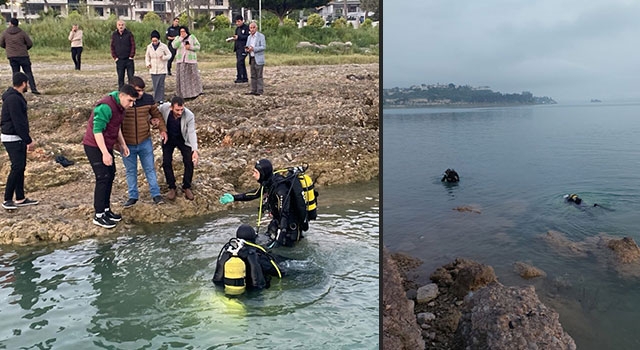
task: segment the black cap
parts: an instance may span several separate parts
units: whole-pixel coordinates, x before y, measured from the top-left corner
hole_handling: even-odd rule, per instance
[[[236,233],[236,237],[247,241],[254,242],[255,242],[257,234],[256,233],[252,226],[251,226],[247,224],[243,224],[237,229]]]
[[[258,182],[262,183],[270,178],[273,172],[273,168],[271,163],[269,160],[265,159],[261,159],[256,163],[255,167],[258,171],[260,174],[260,178],[259,176]]]
[[[234,21],[243,20],[243,16],[241,15],[236,15],[234,19]]]
[[[151,33],[151,38],[156,38],[160,39],[160,34],[157,30],[153,30]]]
[[[17,18],[11,18],[10,20],[10,24],[14,26],[18,26],[19,24],[19,22]]]

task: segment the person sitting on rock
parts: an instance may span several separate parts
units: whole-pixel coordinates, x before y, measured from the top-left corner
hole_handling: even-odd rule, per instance
[[[459,182],[459,176],[457,172],[453,169],[446,169],[441,180],[441,182],[448,182],[452,183]]]
[[[216,267],[212,282],[216,285],[225,287],[225,294],[232,295],[238,295],[243,293],[246,289],[259,290],[271,287],[270,286],[271,275],[282,279],[282,273],[275,257],[268,253],[263,247],[256,243],[257,233],[250,225],[243,224],[238,227],[236,232],[236,236],[223,246],[218,256]]]

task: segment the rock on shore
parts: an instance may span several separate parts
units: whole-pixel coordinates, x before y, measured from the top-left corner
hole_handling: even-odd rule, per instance
[[[309,164],[308,172],[322,193],[322,187],[377,179],[379,172],[379,87],[378,64],[348,64],[336,66],[293,66],[265,67],[265,94],[261,96],[245,96],[249,84],[234,84],[235,69],[207,69],[206,64],[200,65],[205,94],[185,104],[195,113],[200,152],[200,162],[195,170],[193,189],[195,200],[188,202],[180,192],[176,200],[160,206],[153,205],[141,167],[138,176],[140,199],[134,207],[124,210],[121,205],[128,197],[122,160],[115,157],[117,171],[112,196],[112,209],[123,214],[124,221],[111,231],[92,225],[94,175],[85,155],[81,142],[94,102],[118,86],[113,64],[95,65],[85,64],[82,71],[74,71],[71,64],[65,71],[59,64],[35,63],[34,72],[42,95],[26,94],[32,138],[36,141],[36,150],[28,155],[25,186],[28,198],[41,200],[39,205],[8,212],[3,210],[0,216],[0,244],[32,244],[38,242],[62,242],[95,236],[124,233],[135,228],[137,224],[170,222],[244,206],[254,207],[256,203],[235,203],[223,207],[217,200],[225,192],[239,192],[254,189],[257,184],[251,177],[251,170],[255,161],[261,158],[270,158],[276,168]],[[153,137],[156,170],[163,195],[168,191],[161,166],[162,152],[155,132]],[[6,151],[0,151],[0,188],[4,188],[10,165]],[[179,152],[175,152],[173,162],[179,185],[183,171]],[[175,75],[166,78],[166,96],[172,96],[175,90]],[[56,155],[63,155],[76,163],[65,168],[54,162]],[[138,61],[139,73],[147,84],[147,91],[151,91],[151,78]],[[365,77],[354,81],[351,76]]]
[[[493,268],[470,260],[458,259],[437,269],[430,277],[434,283],[419,288],[417,292],[408,289],[406,294],[411,298],[420,299],[411,311],[406,310],[407,296],[399,294],[395,289],[402,285],[407,289],[413,288],[415,284],[401,279],[407,276],[407,270],[392,269],[391,256],[385,252],[383,256],[383,267],[384,325],[397,325],[414,318],[422,330],[423,345],[428,349],[448,350],[453,349],[496,349],[500,350],[515,349],[576,349],[575,341],[562,329],[557,313],[540,302],[533,287],[507,287],[497,281]],[[389,343],[383,341],[383,349],[400,349],[398,339],[414,341],[415,331],[413,325],[404,327],[405,333],[397,334]],[[425,291],[429,291],[429,297],[424,298]],[[389,292],[393,299],[386,297]],[[385,310],[398,310],[393,313]]]

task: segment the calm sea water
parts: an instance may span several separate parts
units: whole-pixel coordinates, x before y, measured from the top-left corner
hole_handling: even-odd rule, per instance
[[[230,299],[210,283],[219,251],[241,223],[253,223],[257,215],[253,210],[228,213],[224,215],[164,226],[148,226],[138,234],[108,239],[89,239],[63,247],[41,247],[37,249],[2,247],[0,257],[0,348],[5,349],[379,349],[379,271],[378,186],[376,182],[321,190],[319,201],[319,214],[305,240],[293,249],[279,248],[274,252],[293,258],[285,267],[289,275],[281,280],[273,279],[271,289]]]
[[[579,349],[640,349],[640,280],[622,276],[609,264],[593,256],[578,258],[560,254],[540,237],[549,230],[559,231],[573,241],[579,242],[602,233],[619,237],[628,236],[640,243],[640,104],[595,104],[473,109],[384,109],[383,114],[383,242],[393,251],[405,252],[424,260],[421,269],[426,276],[436,268],[458,257],[468,257],[493,266],[501,282],[507,285],[533,284],[542,300],[559,312],[562,325],[576,341]],[[523,260],[545,270],[547,278],[525,281],[515,274],[513,264]],[[579,208],[563,201],[563,194],[578,193],[587,204],[599,203],[606,208]],[[446,185],[440,182],[443,170],[453,167],[459,172],[462,181],[456,185]],[[461,205],[479,209],[481,214],[451,210]]]

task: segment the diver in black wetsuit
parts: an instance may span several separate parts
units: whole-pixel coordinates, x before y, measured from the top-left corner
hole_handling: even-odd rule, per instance
[[[583,200],[576,194],[567,194],[562,197],[568,202],[573,203],[577,205],[578,206],[582,206]],[[594,203],[591,207],[598,207],[606,210],[613,211],[609,208],[605,207],[597,203]]]
[[[459,182],[460,179],[458,173],[453,169],[446,169],[441,180],[441,182],[448,182],[452,183]]]

